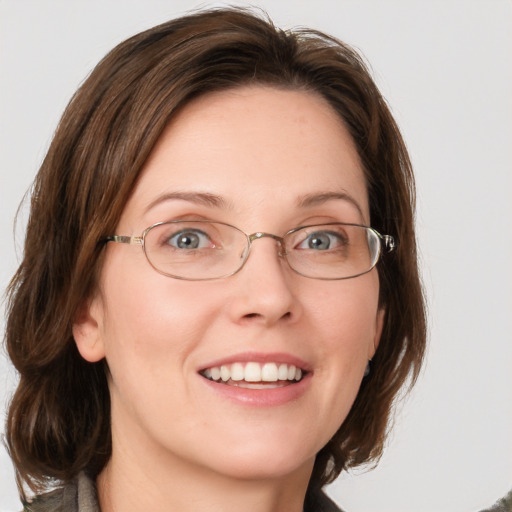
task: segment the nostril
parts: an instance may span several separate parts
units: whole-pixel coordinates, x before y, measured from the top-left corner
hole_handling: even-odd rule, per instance
[[[248,320],[249,319],[253,319],[262,318],[265,316],[264,315],[256,313],[251,313],[244,315],[243,318]],[[280,318],[283,319],[287,319],[291,318],[292,315],[291,312],[287,311],[287,312],[283,314]]]

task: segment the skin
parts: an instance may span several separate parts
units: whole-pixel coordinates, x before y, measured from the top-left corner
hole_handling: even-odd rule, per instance
[[[97,482],[102,511],[170,510],[246,511],[300,511],[317,452],[337,430],[346,417],[358,391],[368,359],[372,357],[379,340],[384,314],[378,307],[379,283],[376,269],[355,279],[328,281],[305,278],[293,272],[279,255],[274,240],[267,238],[256,241],[244,269],[229,278],[210,281],[182,281],[158,274],[148,263],[140,246],[109,243],[98,290],[75,321],[74,335],[80,353],[88,361],[108,360],[112,407],[113,456]],[[249,233],[263,231],[280,235],[299,225],[340,221],[370,225],[367,191],[363,171],[353,141],[337,115],[321,97],[312,93],[253,86],[206,95],[186,105],[169,123],[145,165],[142,176],[120,219],[116,234],[138,236],[149,225],[187,215],[230,223]],[[197,370],[212,361],[245,352],[291,354],[307,362],[311,369],[309,382],[299,397],[279,406],[253,406],[230,400],[212,390]],[[159,200],[163,194],[177,191],[215,194],[224,198],[224,204],[215,206],[184,199]],[[308,193],[346,193],[352,199],[329,199],[302,207],[296,203]]]

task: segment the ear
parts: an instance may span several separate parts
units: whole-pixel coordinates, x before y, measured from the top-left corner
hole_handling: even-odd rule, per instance
[[[102,333],[103,317],[104,315],[102,302],[98,293],[92,300],[88,300],[83,302],[76,315],[72,327],[72,333],[79,352],[84,359],[90,363],[99,361],[105,357],[105,348]]]
[[[382,333],[386,314],[385,308],[380,308],[377,312],[376,318],[375,331],[373,343],[373,346],[369,346],[369,351],[368,358],[370,361],[373,357],[378,347]]]

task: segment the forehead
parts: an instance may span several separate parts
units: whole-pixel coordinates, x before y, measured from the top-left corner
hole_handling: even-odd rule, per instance
[[[140,180],[125,210],[145,210],[162,194],[198,192],[220,196],[237,212],[280,205],[290,208],[302,197],[317,193],[340,193],[353,197],[359,206],[363,217],[368,217],[366,185],[363,170],[353,141],[339,116],[321,96],[311,92],[288,90],[259,86],[248,86],[204,95],[188,103],[173,117],[155,145],[143,169]]]

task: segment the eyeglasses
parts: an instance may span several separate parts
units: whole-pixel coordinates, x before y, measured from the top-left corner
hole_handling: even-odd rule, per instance
[[[155,270],[162,274],[176,279],[193,280],[210,280],[228,277],[238,272],[247,261],[253,241],[266,237],[274,239],[279,247],[278,255],[286,260],[291,269],[304,277],[327,280],[336,280],[352,278],[366,273],[375,267],[383,251],[390,252],[396,247],[392,236],[379,234],[374,228],[356,224],[340,223],[301,226],[289,231],[281,237],[268,233],[258,232],[248,235],[234,226],[222,222],[195,220],[175,220],[155,224],[144,230],[141,236],[124,236],[114,235],[107,238],[106,242],[141,245],[148,260]]]

